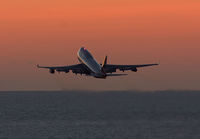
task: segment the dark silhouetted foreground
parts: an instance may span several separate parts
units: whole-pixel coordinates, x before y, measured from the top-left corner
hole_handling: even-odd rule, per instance
[[[88,92],[83,92],[0,92],[0,138],[33,138],[37,139],[42,138],[64,138],[99,139],[107,138],[124,139],[132,138],[139,139],[153,139],[157,138],[168,139],[183,139],[200,138],[200,92],[196,91],[183,91],[143,92]]]

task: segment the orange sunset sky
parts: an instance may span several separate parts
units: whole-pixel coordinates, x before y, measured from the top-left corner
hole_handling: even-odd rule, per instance
[[[98,0],[6,0],[0,2],[0,64],[1,68],[0,77],[0,90],[83,90],[150,90],[189,89],[196,90],[200,89],[200,0]],[[114,64],[142,64],[160,62],[160,66],[140,69],[138,73],[128,72],[129,76],[109,78],[105,80],[101,80],[90,77],[80,76],[76,76],[71,73],[50,75],[47,70],[37,69],[35,65],[38,64],[48,66],[53,66],[74,64],[78,63],[76,52],[81,46],[85,46],[94,56],[100,63],[107,54],[108,56],[108,62]]]

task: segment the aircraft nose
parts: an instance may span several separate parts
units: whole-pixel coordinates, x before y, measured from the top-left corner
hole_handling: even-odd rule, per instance
[[[87,49],[83,46],[82,45],[81,50],[85,50]]]

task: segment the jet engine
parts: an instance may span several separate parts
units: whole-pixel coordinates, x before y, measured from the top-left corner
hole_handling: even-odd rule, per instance
[[[132,68],[131,71],[136,72],[137,72],[137,68]]]
[[[72,72],[76,74],[82,74],[84,72],[82,70],[78,69],[73,69]]]
[[[65,73],[68,73],[69,71],[70,70],[65,70]]]
[[[52,74],[56,73],[55,72],[55,70],[53,69],[49,69],[49,72]]]

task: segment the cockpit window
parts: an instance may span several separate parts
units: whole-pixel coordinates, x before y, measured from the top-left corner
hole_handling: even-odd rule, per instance
[[[82,46],[81,53],[79,53],[80,55],[80,57],[88,59],[93,59],[93,57],[90,53],[90,52],[86,50],[88,49],[86,49],[83,47]]]

